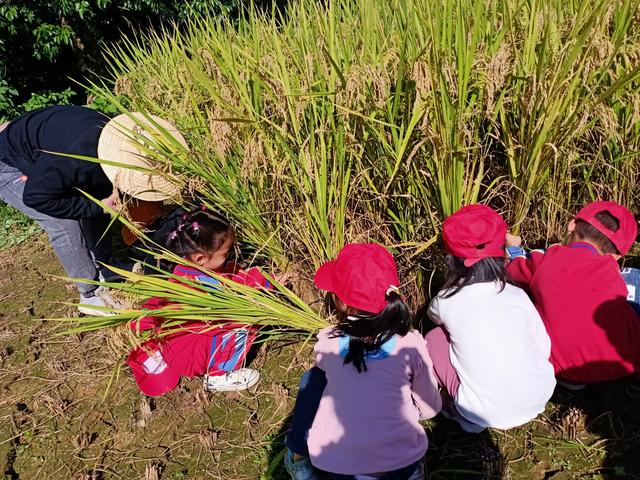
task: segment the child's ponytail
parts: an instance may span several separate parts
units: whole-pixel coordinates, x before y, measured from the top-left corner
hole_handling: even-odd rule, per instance
[[[386,295],[387,304],[383,311],[377,314],[367,314],[343,316],[334,331],[337,336],[347,335],[350,337],[348,350],[344,359],[344,365],[352,363],[358,372],[367,371],[366,358],[368,354],[378,351],[384,343],[397,334],[403,336],[409,332],[412,326],[413,316],[408,306],[396,290],[390,289]]]
[[[233,238],[235,234],[233,227],[225,217],[204,207],[200,207],[183,214],[176,223],[175,229],[168,234],[165,245],[168,250],[183,258],[187,258],[193,254],[203,252],[216,252],[228,238]],[[167,261],[161,261],[161,268],[166,271],[172,271],[174,263]]]

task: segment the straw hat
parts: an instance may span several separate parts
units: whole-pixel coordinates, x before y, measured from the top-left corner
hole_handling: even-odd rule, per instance
[[[139,112],[134,112],[126,114],[120,114],[109,121],[100,134],[97,153],[100,159],[122,164],[120,166],[101,164],[102,169],[115,187],[122,192],[141,200],[150,201],[160,201],[176,196],[179,192],[179,188],[164,176],[160,174],[131,169],[125,166],[147,168],[153,171],[154,167],[147,155],[141,149],[137,142],[141,135],[151,140],[152,144],[157,143],[159,138],[163,138],[162,130],[166,130],[184,147],[188,148],[186,141],[179,131],[170,122],[154,115],[145,115]],[[162,129],[158,130],[152,122],[158,124]]]

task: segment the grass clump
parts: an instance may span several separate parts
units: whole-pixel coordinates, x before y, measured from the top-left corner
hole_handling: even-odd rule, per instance
[[[31,237],[41,230],[37,223],[5,203],[0,201],[0,250],[18,245]]]

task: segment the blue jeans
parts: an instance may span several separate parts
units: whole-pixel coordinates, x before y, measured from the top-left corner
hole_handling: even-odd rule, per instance
[[[0,199],[36,221],[48,235],[49,241],[65,271],[68,277],[92,280],[98,280],[98,272],[95,261],[108,261],[111,250],[111,239],[108,235],[101,239],[103,233],[108,225],[109,217],[105,216],[79,220],[63,219],[55,218],[39,212],[27,206],[23,202],[24,183],[19,179],[22,174],[19,170],[0,161]],[[76,282],[77,288],[82,295],[91,296],[98,286],[80,282]]]
[[[314,420],[322,396],[327,383],[325,372],[316,366],[305,372],[301,378],[294,408],[289,432],[285,441],[285,445],[293,452],[302,456],[308,457],[307,437]]]
[[[302,375],[291,421],[290,430],[285,441],[286,448],[302,456],[308,457],[307,437],[316,415],[327,381],[325,372],[317,367],[313,367]],[[386,473],[380,477],[380,480],[409,480],[416,471],[420,461],[400,469]],[[326,472],[319,472],[321,480],[353,480],[355,476]]]
[[[627,300],[639,315],[640,313],[640,269],[632,268],[624,268],[621,273],[624,280],[627,286],[628,290],[628,295]]]

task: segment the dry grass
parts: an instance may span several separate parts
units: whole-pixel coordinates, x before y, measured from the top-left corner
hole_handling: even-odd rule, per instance
[[[58,303],[71,295],[59,281],[49,282],[44,290],[41,279],[51,273],[59,273],[59,266],[43,238],[18,252],[0,253],[0,260],[11,272],[0,280],[0,297],[5,300],[0,318],[0,350],[6,353],[0,369],[0,466],[9,478],[100,479],[117,478],[174,480],[192,478],[255,480],[261,477],[285,480],[279,456],[287,420],[293,407],[300,373],[311,366],[310,345],[277,342],[259,351],[253,365],[261,371],[262,379],[254,393],[214,394],[203,391],[201,379],[182,381],[178,389],[153,401],[140,395],[127,368],[112,380],[114,369],[122,360],[122,354],[106,347],[108,334],[101,332],[72,336],[55,336],[61,326],[33,319],[67,312],[69,307]],[[557,391],[543,416],[522,427],[505,432],[491,431],[481,435],[466,434],[450,422],[439,418],[425,424],[431,442],[426,461],[430,480],[470,478],[540,480],[552,478],[617,478],[637,478],[640,418],[635,407],[640,396],[640,384],[635,380],[606,385],[583,392]],[[21,290],[13,287],[20,280]]]

